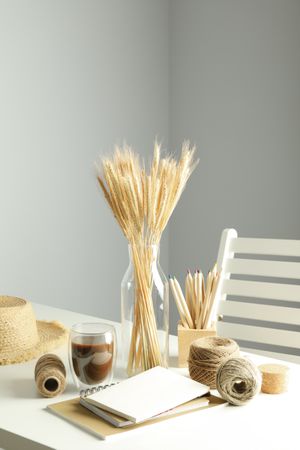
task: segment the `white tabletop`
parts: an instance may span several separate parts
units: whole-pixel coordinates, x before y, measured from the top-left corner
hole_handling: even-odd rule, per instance
[[[68,386],[64,394],[54,399],[41,398],[36,391],[33,374],[36,360],[30,362],[16,365],[0,366],[0,448],[18,450],[31,450],[48,448],[65,450],[111,449],[134,450],[154,449],[191,450],[197,449],[212,450],[222,449],[239,450],[244,449],[287,450],[300,448],[299,424],[300,390],[300,365],[285,362],[290,368],[290,387],[288,393],[277,395],[259,394],[256,398],[243,407],[226,406],[209,410],[195,412],[147,427],[137,431],[127,433],[107,441],[103,441],[50,413],[45,409],[48,404],[75,397],[77,392],[68,372]],[[85,315],[41,305],[33,304],[38,319],[59,320],[68,327],[75,323],[96,319]],[[177,337],[170,336],[171,365],[176,366]],[[257,364],[277,361],[270,358],[254,355],[248,355]],[[67,345],[55,351],[67,363]],[[119,378],[121,373],[117,368],[116,374]],[[118,331],[120,324],[114,324]],[[186,369],[177,369],[184,373]]]

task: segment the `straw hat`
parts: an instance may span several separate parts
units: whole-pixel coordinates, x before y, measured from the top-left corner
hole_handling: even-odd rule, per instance
[[[68,335],[68,331],[63,325],[58,322],[54,322],[36,321],[33,309],[31,303],[19,298],[7,296],[0,296],[0,365],[10,364],[24,362],[36,358],[41,354],[49,351],[62,344]]]

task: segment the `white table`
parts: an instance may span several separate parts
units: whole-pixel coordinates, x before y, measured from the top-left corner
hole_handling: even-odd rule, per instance
[[[159,449],[186,450],[213,450],[222,449],[239,450],[244,449],[287,450],[300,448],[299,418],[300,400],[300,365],[286,363],[291,367],[290,392],[280,395],[259,394],[253,401],[242,407],[227,406],[210,410],[195,412],[144,428],[110,440],[102,441],[45,410],[48,404],[76,396],[76,390],[68,373],[68,388],[62,396],[52,399],[40,398],[36,392],[33,376],[36,360],[30,362],[16,365],[0,366],[0,448],[18,450],[31,450],[48,448],[63,450],[115,449],[130,450]],[[96,320],[89,316],[55,308],[35,304],[34,308],[38,319],[59,320],[68,327],[77,322]],[[171,363],[175,367],[177,347],[177,338],[170,336]],[[248,355],[255,363],[274,362],[273,359],[260,356]],[[62,357],[67,366],[67,345],[54,352]],[[114,323],[118,332],[120,325]]]

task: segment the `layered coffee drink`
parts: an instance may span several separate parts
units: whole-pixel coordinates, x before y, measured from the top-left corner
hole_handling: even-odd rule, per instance
[[[77,324],[72,327],[70,335],[69,356],[72,374],[76,385],[81,389],[87,386],[96,386],[100,384],[107,384],[111,382],[113,374],[113,369],[115,353],[115,332],[111,325],[93,323]]]
[[[83,384],[92,385],[99,383],[103,383],[109,377],[112,370],[113,356],[114,351],[113,347],[113,343],[94,344],[90,338],[86,337],[87,338],[81,338],[81,343],[72,342],[72,359],[74,371],[76,375]]]

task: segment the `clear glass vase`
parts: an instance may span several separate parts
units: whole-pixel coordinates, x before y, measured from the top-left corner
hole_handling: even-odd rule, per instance
[[[159,365],[167,367],[168,363],[169,343],[169,286],[166,278],[159,264],[159,246],[135,245],[129,245],[129,266],[123,278],[121,285],[121,302],[122,336],[123,355],[125,367],[129,376]]]

